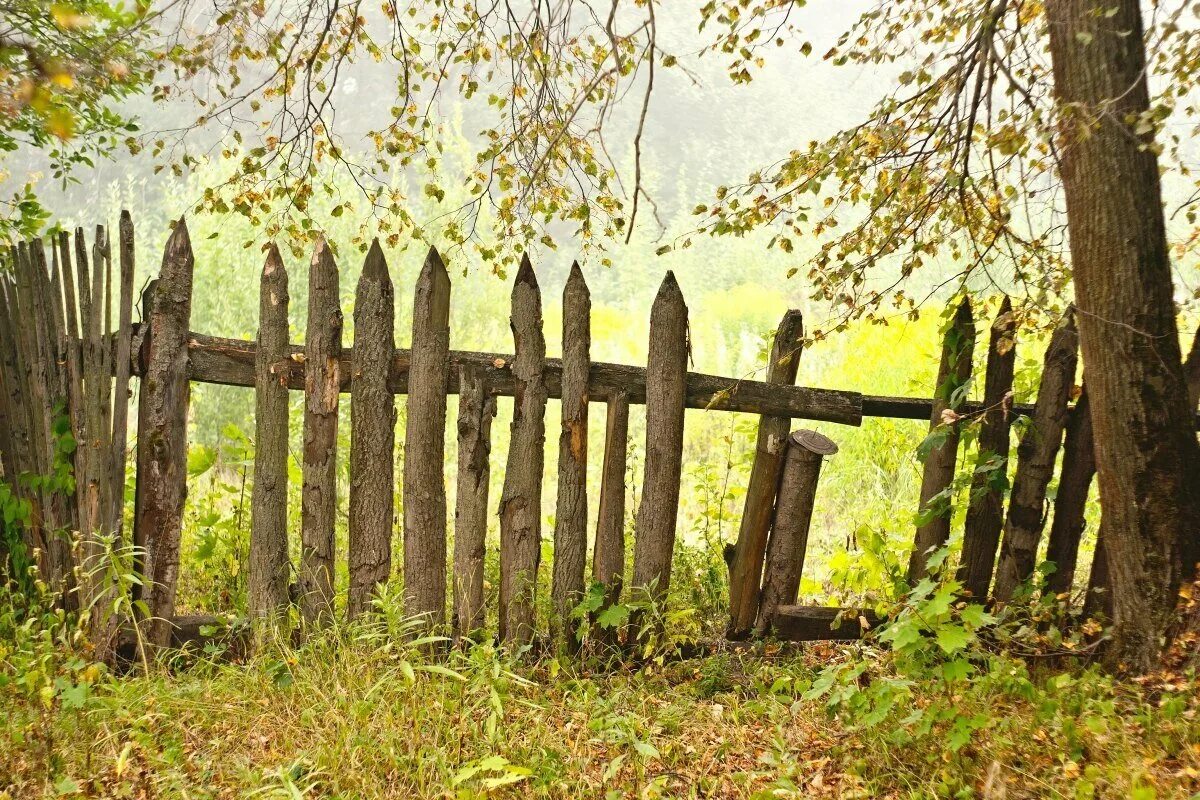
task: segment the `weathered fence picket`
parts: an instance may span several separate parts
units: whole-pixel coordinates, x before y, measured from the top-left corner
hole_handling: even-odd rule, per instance
[[[144,595],[148,612],[144,630],[145,639],[151,646],[162,647],[169,644],[171,621],[174,616],[179,565],[183,508],[186,495],[187,413],[190,392],[187,374],[188,352],[187,335],[190,319],[194,260],[186,222],[181,218],[176,224],[168,241],[154,295],[149,325],[148,356],[141,385],[138,447],[144,458],[139,458],[140,474],[136,523],[146,547]]]
[[[430,625],[439,627],[445,623],[447,538],[445,482],[443,473],[449,356],[449,315],[451,288],[448,272],[437,251],[431,247],[417,281],[414,302],[403,476],[405,594],[407,614],[424,617]]]
[[[730,597],[730,620],[726,635],[735,639],[744,638],[750,631],[759,612],[759,586],[763,576],[763,566],[772,514],[789,439],[790,418],[776,416],[762,416],[759,420],[755,453],[747,488],[737,543],[731,552],[729,567]],[[788,310],[775,333],[767,367],[766,382],[774,384],[793,384],[797,376],[803,336],[803,320],[800,310]]]
[[[298,579],[301,615],[307,624],[326,622],[332,617],[336,505],[337,498],[336,469],[339,387],[342,376],[340,363],[343,317],[340,306],[338,269],[327,242],[322,238],[317,241],[310,264],[307,329],[305,347],[305,410],[303,428],[301,535],[301,561]]]
[[[586,566],[587,530],[588,378],[590,367],[590,292],[578,263],[573,263],[563,292],[562,389],[557,498],[553,538],[552,601],[551,630],[555,638],[562,636],[574,646],[578,644],[573,632],[578,629],[572,614],[583,595]]]
[[[259,305],[256,358],[254,478],[251,493],[251,529],[248,586],[248,612],[253,621],[284,615],[288,604],[290,571],[287,520],[287,468],[289,423],[288,391],[278,370],[287,356],[289,296],[288,275],[278,248],[272,243],[267,250],[260,278]]]
[[[680,493],[688,352],[688,309],[674,274],[668,271],[659,289],[651,310],[647,369],[645,454],[641,501],[635,522],[635,545],[632,586],[658,600],[665,598],[669,590]]]
[[[464,365],[459,372],[459,401],[457,422],[458,463],[454,534],[454,631],[459,636],[467,636],[485,626],[484,576],[490,471],[491,425],[497,411],[495,397],[489,394],[481,371],[470,365]]]
[[[1053,520],[1048,542],[1046,559],[1054,563],[1056,568],[1047,581],[1047,588],[1054,594],[1069,592],[1074,580],[1079,548],[1085,526],[1085,516],[1087,500],[1096,469],[1093,431],[1088,397],[1085,384],[1067,420],[1058,488],[1054,504]]]
[[[1011,397],[1016,359],[1015,326],[1010,299],[1006,295],[991,328],[986,364],[984,394],[984,410],[978,438],[978,451],[971,483],[969,504],[965,519],[962,551],[957,578],[974,598],[986,598],[991,582],[1004,519],[1004,498],[1009,461],[1011,419]]]
[[[515,355],[510,366],[515,387],[509,451],[500,507],[500,557],[501,579],[499,600],[500,636],[503,641],[518,645],[530,643],[536,632],[535,597],[540,556],[541,504],[547,394],[545,376],[546,347],[542,323],[541,293],[531,264],[526,254],[517,274],[512,293],[511,326],[514,338]]]
[[[1032,575],[1037,562],[1037,552],[1044,523],[1044,507],[1047,489],[1062,440],[1077,363],[1078,338],[1073,311],[1069,311],[1066,319],[1054,332],[1047,350],[1034,413],[1018,447],[1016,468],[993,592],[997,600],[1006,601],[1011,599],[1017,586]]]
[[[951,521],[951,504],[944,494],[951,485],[954,475],[960,438],[960,426],[958,420],[943,420],[943,411],[957,412],[961,402],[960,391],[970,380],[975,336],[975,328],[970,301],[965,298],[959,304],[952,322],[945,335],[930,420],[930,432],[945,424],[947,428],[944,440],[928,450],[925,459],[920,495],[919,513],[923,521],[918,525],[908,567],[908,580],[913,583],[926,575],[929,555],[948,541]]]
[[[394,289],[383,252],[376,239],[368,251],[356,292],[354,315],[354,351],[351,387],[351,436],[348,535],[349,585],[347,616],[352,619],[367,610],[378,587],[387,581],[391,571],[391,545],[394,511],[395,398],[386,386],[387,363],[394,348]]]

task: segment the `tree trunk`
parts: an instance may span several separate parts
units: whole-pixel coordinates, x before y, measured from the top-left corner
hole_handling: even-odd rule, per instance
[[[991,329],[985,377],[984,402],[985,411],[979,434],[976,466],[971,485],[969,506],[966,516],[962,551],[957,578],[974,599],[986,600],[991,583],[1004,517],[1004,495],[1008,485],[1012,392],[1016,352],[1011,300],[1005,297]]]
[[[1138,0],[1048,0],[1046,8],[1056,94],[1060,103],[1064,144],[1059,151],[1066,202],[1083,359],[1088,369],[1098,474],[1114,609],[1114,641],[1109,664],[1137,672],[1156,666],[1174,609],[1181,570],[1181,548],[1194,537],[1200,461],[1182,365],[1162,207],[1162,193],[1152,134],[1137,127],[1149,112],[1144,34]]]
[[[394,290],[382,249],[376,239],[372,244],[366,258],[357,288],[354,315],[355,336],[351,389],[351,439],[348,531],[349,583],[347,617],[351,619],[368,610],[378,587],[387,582],[391,569],[391,550],[394,510],[395,400],[386,383],[388,366],[394,346]]]

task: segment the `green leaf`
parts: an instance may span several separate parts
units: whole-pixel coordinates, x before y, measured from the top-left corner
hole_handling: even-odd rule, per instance
[[[966,629],[958,625],[951,624],[938,627],[936,634],[936,639],[939,646],[948,654],[958,652],[965,648],[973,636]]]

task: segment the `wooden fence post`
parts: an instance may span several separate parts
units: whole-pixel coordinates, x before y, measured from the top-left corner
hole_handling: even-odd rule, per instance
[[[1086,383],[1067,421],[1059,483],[1048,544],[1047,559],[1055,564],[1056,570],[1048,577],[1047,588],[1054,594],[1069,592],[1073,583],[1079,548],[1085,526],[1085,515],[1087,500],[1096,469],[1093,432]]]
[[[352,619],[367,610],[378,586],[387,581],[391,570],[391,545],[394,510],[395,399],[387,384],[388,371],[394,348],[394,290],[382,249],[375,239],[367,255],[357,289],[354,316],[355,333],[351,382],[351,438],[348,548],[349,552],[349,594],[347,616]]]
[[[120,275],[118,319],[113,358],[115,367],[114,372],[112,431],[111,440],[112,452],[110,457],[112,492],[110,513],[114,531],[119,538],[123,530],[124,493],[128,440],[128,425],[130,396],[133,298],[135,274],[135,249],[134,230],[130,213],[122,210],[119,220],[119,263]]]
[[[145,575],[148,616],[144,630],[146,642],[157,648],[169,644],[177,588],[183,508],[186,495],[187,413],[189,396],[187,336],[190,318],[194,260],[186,223],[181,217],[169,238],[156,288],[150,324],[149,354],[139,400],[144,427],[139,429],[138,447],[144,454],[145,474],[140,475],[137,525],[147,546]]]
[[[467,636],[485,626],[484,586],[485,547],[488,515],[487,511],[490,475],[491,425],[496,413],[496,399],[488,393],[482,372],[473,366],[465,365],[459,371],[459,402],[457,422],[458,442],[458,463],[454,539],[454,629],[456,636]]]
[[[1018,585],[1032,575],[1036,566],[1037,550],[1044,522],[1043,511],[1047,488],[1061,443],[1077,362],[1078,339],[1073,312],[1069,311],[1066,320],[1054,332],[1047,350],[1034,413],[1018,447],[1018,459],[993,593],[996,600],[1003,602],[1011,600]]]
[[[635,548],[632,585],[658,601],[666,600],[669,591],[680,491],[688,350],[688,310],[679,286],[672,272],[668,271],[659,289],[651,311],[646,396],[646,438],[642,497],[635,524]]]
[[[733,639],[745,638],[753,627],[759,611],[760,595],[759,590],[772,515],[789,438],[790,419],[785,417],[764,416],[759,419],[755,456],[748,483],[737,543],[729,560],[730,614],[727,637]],[[803,320],[800,310],[789,310],[784,315],[775,333],[765,380],[773,384],[792,384],[796,380],[803,338]]]
[[[287,271],[277,247],[272,243],[268,250],[260,277],[259,318],[255,364],[255,438],[254,477],[251,495],[251,526],[248,589],[248,608],[251,619],[256,621],[284,616],[289,602],[288,586],[290,577],[287,521],[288,395],[282,372],[286,367],[289,334],[288,313],[290,300]]]
[[[622,588],[625,568],[625,521],[626,499],[625,475],[627,466],[629,405],[628,398],[624,392],[616,392],[608,398],[606,412],[606,429],[601,478],[601,485],[593,559],[592,579],[605,587],[604,608],[617,602]],[[601,640],[615,641],[615,635],[602,631],[595,631]],[[593,614],[593,624],[597,615]]]
[[[992,577],[1004,518],[1004,491],[1007,485],[1010,444],[1011,396],[1016,356],[1015,329],[1011,301],[1006,295],[991,328],[985,378],[984,401],[985,410],[978,439],[978,451],[965,524],[962,552],[957,577],[967,591],[977,600],[986,600]]]
[[[437,250],[430,248],[416,285],[413,316],[403,474],[404,488],[404,585],[406,614],[424,617],[430,627],[439,628],[445,625],[446,591],[447,512],[444,475],[444,448],[449,360],[449,317],[451,286],[447,271]]]
[[[1110,622],[1113,618],[1113,602],[1110,581],[1108,558],[1106,546],[1103,520],[1098,528],[1096,545],[1083,607],[1083,619],[1089,619],[1101,615]]]
[[[300,607],[303,620],[309,624],[327,622],[332,617],[336,502],[336,462],[340,375],[341,340],[343,317],[340,306],[338,269],[324,237],[318,239],[310,265],[307,329],[305,347],[305,398],[301,532],[302,550],[299,578]]]
[[[590,364],[590,326],[591,298],[583,273],[576,261],[572,266],[563,294],[563,355],[557,501],[553,542],[552,599],[552,633],[556,639],[560,636],[574,648],[578,645],[578,623],[571,614],[583,596],[586,565],[587,521],[588,383]]]
[[[960,391],[970,380],[975,330],[970,300],[965,297],[959,305],[952,323],[945,335],[931,417],[930,432],[947,423],[949,433],[941,444],[930,449],[925,458],[920,497],[920,514],[923,521],[918,526],[908,568],[908,581],[913,584],[926,576],[929,554],[949,540],[951,503],[941,495],[952,484],[960,438],[960,428],[957,421],[943,422],[943,411],[956,409],[961,403]]]
[[[785,462],[782,470],[770,538],[766,554],[766,566],[763,580],[761,607],[757,628],[761,636],[769,631],[775,613],[778,607],[795,603],[801,581],[819,477],[823,458],[838,452],[837,445],[825,436],[810,430],[799,430],[787,438]]]
[[[544,460],[546,389],[544,373],[546,347],[542,324],[541,292],[527,254],[523,257],[512,292],[511,324],[515,348],[511,371],[516,386],[508,457],[502,497],[499,509],[501,541],[500,561],[501,573],[500,598],[500,639],[518,646],[530,643],[535,633],[536,620],[535,597],[540,554],[542,476]]]

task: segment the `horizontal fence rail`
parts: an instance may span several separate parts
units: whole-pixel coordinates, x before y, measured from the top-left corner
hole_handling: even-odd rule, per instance
[[[860,426],[863,418],[884,418],[928,421],[934,404],[931,398],[867,395],[852,391],[793,386],[691,372],[687,374],[687,408],[752,413]],[[257,346],[254,341],[213,336],[192,332],[188,339],[190,356],[189,377],[194,382],[253,388]],[[630,404],[645,404],[645,370],[641,367],[592,361],[588,385],[590,402],[606,403],[619,394]],[[514,357],[510,354],[450,350],[449,394],[459,394],[458,372],[465,366],[482,372],[491,395],[512,397],[515,386],[508,368]],[[276,374],[282,374],[289,390],[304,391],[304,345],[290,344],[286,360]],[[391,361],[387,387],[395,394],[407,394],[411,354],[407,348],[396,348]],[[562,359],[546,358],[546,380],[550,398],[561,399]],[[342,348],[341,392],[348,394],[353,347]],[[965,401],[957,410],[962,414],[975,414],[985,409],[981,401]],[[1034,403],[1012,403],[1008,408],[1013,415],[1029,415],[1034,410]],[[133,375],[141,378],[143,371],[134,346]],[[141,339],[140,324],[134,323],[133,338],[135,345]],[[1196,415],[1196,427],[1200,431],[1200,414]]]

